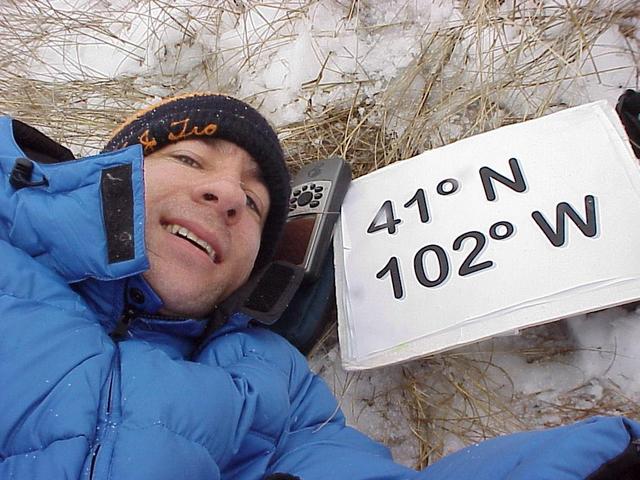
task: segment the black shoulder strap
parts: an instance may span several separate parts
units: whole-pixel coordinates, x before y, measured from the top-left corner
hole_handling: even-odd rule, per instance
[[[56,163],[75,159],[74,154],[67,148],[58,143],[33,127],[16,119],[12,119],[13,136],[17,144],[30,159],[42,163]]]
[[[616,106],[616,110],[624,126],[630,141],[633,150],[636,157],[640,159],[640,93],[629,89],[624,92],[619,98]]]

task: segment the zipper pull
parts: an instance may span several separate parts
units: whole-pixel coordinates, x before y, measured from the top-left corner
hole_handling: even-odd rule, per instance
[[[110,335],[114,340],[119,340],[124,338],[127,336],[128,330],[131,324],[136,317],[136,313],[134,309],[130,307],[128,307],[121,316],[118,321],[114,329]]]

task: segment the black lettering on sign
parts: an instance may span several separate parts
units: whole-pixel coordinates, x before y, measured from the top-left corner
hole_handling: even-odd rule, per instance
[[[416,192],[412,198],[404,204],[404,208],[408,208],[417,202],[421,223],[427,223],[430,218],[426,198],[425,191],[421,188],[416,191]]]
[[[496,200],[496,193],[492,180],[495,180],[515,191],[521,193],[525,191],[527,187],[523,174],[517,159],[512,157],[509,161],[509,165],[514,178],[512,180],[496,172],[488,167],[482,167],[479,172],[487,200],[492,201]]]
[[[510,222],[506,221],[500,221],[493,224],[490,228],[489,233],[491,238],[495,240],[501,240],[509,238],[515,231],[515,227]]]
[[[382,205],[367,230],[367,233],[374,233],[378,231],[386,229],[389,234],[395,234],[397,230],[396,225],[402,222],[400,219],[395,218],[392,201],[386,200]]]
[[[446,280],[449,275],[449,263],[447,255],[443,248],[438,245],[427,245],[419,250],[414,257],[414,272],[419,283],[424,286],[429,288],[438,286]],[[438,277],[432,280],[428,277],[428,273],[425,264],[425,255],[429,252],[433,252],[436,256],[438,263],[439,272]]]
[[[575,211],[571,205],[565,202],[559,203],[556,208],[556,220],[555,231],[547,221],[541,212],[535,211],[531,214],[534,220],[554,247],[558,247],[563,246],[566,242],[566,221],[565,217],[568,216],[586,237],[593,237],[597,235],[597,217],[595,197],[592,195],[588,195],[584,198],[586,217],[586,221]]]
[[[397,257],[393,256],[387,263],[380,271],[376,273],[376,278],[381,279],[389,272],[392,283],[392,287],[395,300],[396,299],[402,299],[404,295],[404,291],[402,283],[402,278],[400,273],[400,269]]]
[[[459,181],[453,178],[449,178],[439,182],[436,188],[437,193],[444,196],[452,194],[456,192],[459,188]]]
[[[493,262],[489,260],[475,264],[472,263],[483,250],[486,244],[486,237],[481,232],[475,231],[470,231],[461,235],[454,240],[453,249],[457,251],[461,249],[464,240],[469,239],[475,240],[475,245],[461,266],[458,272],[460,276],[465,276],[489,268],[493,266]]]

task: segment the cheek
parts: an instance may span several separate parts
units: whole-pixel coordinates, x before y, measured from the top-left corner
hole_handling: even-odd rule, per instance
[[[175,206],[184,201],[183,197],[188,190],[189,184],[180,171],[170,166],[163,170],[159,169],[154,166],[146,168],[144,181],[145,217],[147,225],[158,223],[161,214],[168,208],[175,208]]]
[[[178,165],[175,165],[170,162],[163,162],[158,160],[152,161],[145,160],[144,173],[144,192],[145,200],[152,200],[163,197],[175,190],[185,189],[184,185],[189,179],[185,177],[184,170],[181,170]]]
[[[254,267],[255,262],[260,246],[260,237],[258,233],[253,235],[245,235],[236,237],[234,242],[241,247],[238,251],[238,255],[230,271],[227,272],[234,272],[226,278],[230,279],[226,285],[226,291],[223,297],[225,298],[232,294],[235,290],[245,284],[249,278]]]
[[[153,168],[146,168],[144,174],[144,189],[145,211],[146,220],[149,221],[151,218],[154,210],[154,206],[158,204],[158,197],[160,196],[163,185],[162,178],[158,178],[158,176]]]
[[[242,243],[243,247],[242,256],[244,260],[247,277],[253,268],[254,263],[259,251],[261,242],[261,229],[257,228],[253,228],[243,236]]]

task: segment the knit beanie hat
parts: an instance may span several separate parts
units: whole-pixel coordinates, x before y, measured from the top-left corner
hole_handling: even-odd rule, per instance
[[[246,150],[260,166],[270,196],[271,206],[262,234],[260,250],[254,267],[259,268],[271,260],[287,216],[290,191],[290,177],[284,162],[283,152],[276,134],[264,117],[254,109],[240,100],[224,95],[204,93],[195,93],[167,98],[136,113],[117,128],[102,151],[108,152],[136,144],[142,144],[145,156],[169,144],[188,139],[220,138],[230,141]]]

